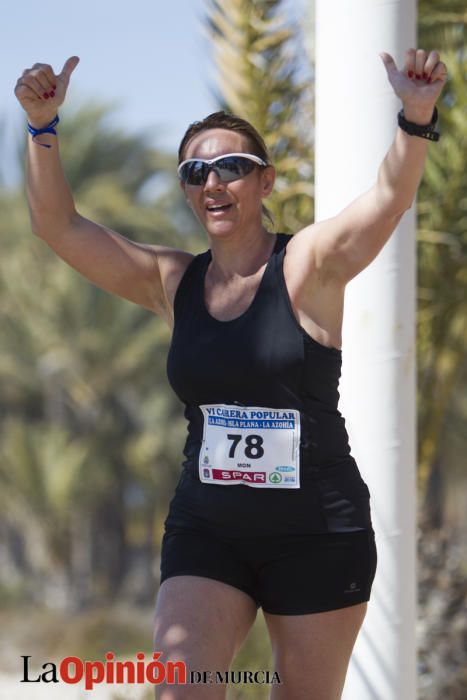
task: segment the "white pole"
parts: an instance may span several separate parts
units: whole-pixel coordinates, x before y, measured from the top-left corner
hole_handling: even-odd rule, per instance
[[[373,592],[366,619],[355,648],[344,693],[344,700],[416,700],[416,650],[415,461],[415,216],[414,207],[403,218],[397,230],[375,261],[349,284],[346,293],[343,344],[343,370],[340,408],[346,419],[353,453],[372,494],[373,524],[376,532],[379,560]],[[400,104],[389,83],[378,52],[386,51],[394,57],[398,66],[403,65],[405,50],[416,45],[416,0],[316,0],[316,221],[333,216],[376,181],[378,167],[393,139],[397,128],[396,115]]]

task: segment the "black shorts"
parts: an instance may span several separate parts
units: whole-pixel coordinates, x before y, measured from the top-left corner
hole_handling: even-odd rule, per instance
[[[266,536],[229,537],[215,531],[211,533],[190,527],[166,526],[161,552],[161,583],[170,577],[181,575],[195,575],[217,580],[231,585],[247,593],[265,612],[284,615],[297,615],[321,612],[342,608],[368,601],[376,569],[377,556],[373,530],[316,534],[289,534]]]

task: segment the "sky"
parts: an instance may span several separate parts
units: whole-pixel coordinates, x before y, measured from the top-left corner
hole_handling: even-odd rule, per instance
[[[14,87],[23,70],[38,62],[49,63],[58,74],[68,56],[77,55],[82,59],[72,76],[66,100],[71,107],[89,99],[114,103],[114,120],[132,131],[149,130],[155,146],[175,150],[189,123],[206,115],[217,107],[212,93],[215,86],[216,75],[209,44],[203,25],[207,4],[206,0],[132,0],[126,3],[115,0],[79,0],[72,2],[49,0],[15,2],[0,0],[2,20],[0,27],[0,49],[3,59],[0,63],[0,145],[2,149],[1,171],[9,184],[15,182],[13,147],[15,134],[25,126],[25,115],[14,95]],[[296,16],[302,13],[306,0],[287,0],[290,13]]]

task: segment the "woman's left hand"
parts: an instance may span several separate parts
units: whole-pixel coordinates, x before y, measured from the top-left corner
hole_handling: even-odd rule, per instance
[[[389,80],[396,94],[404,104],[404,113],[408,109],[416,113],[425,114],[431,114],[445,84],[448,74],[446,65],[440,59],[438,51],[432,51],[428,54],[424,49],[410,49],[406,52],[405,67],[399,71],[393,58],[387,52],[382,52],[380,56],[385,66]]]

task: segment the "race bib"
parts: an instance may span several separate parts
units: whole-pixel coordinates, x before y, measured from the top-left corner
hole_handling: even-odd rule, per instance
[[[299,410],[236,406],[221,404],[200,405],[204,417],[203,436],[199,460],[199,474],[201,482],[222,485],[232,485],[243,484],[257,488],[300,488],[300,415]]]

